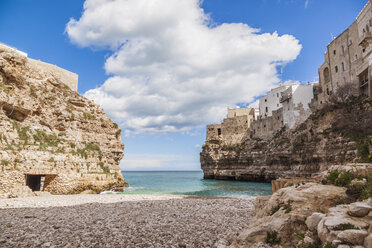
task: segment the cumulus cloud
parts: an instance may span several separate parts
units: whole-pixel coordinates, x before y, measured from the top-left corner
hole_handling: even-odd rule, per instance
[[[290,35],[280,35],[276,33],[263,33],[243,23],[223,23],[217,26],[202,9],[199,0],[86,0],[81,18],[77,20],[71,18],[66,27],[66,31],[73,43],[83,47],[108,48],[114,52],[106,61],[105,70],[111,77],[99,87],[86,92],[85,96],[100,104],[110,116],[123,127],[126,133],[157,133],[185,131],[218,121],[226,114],[226,106],[233,106],[239,103],[248,103],[254,101],[255,97],[262,94],[279,82],[277,67],[283,66],[296,58],[301,50],[301,46],[296,38]]]

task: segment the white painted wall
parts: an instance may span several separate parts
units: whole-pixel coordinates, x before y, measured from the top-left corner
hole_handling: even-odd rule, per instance
[[[276,110],[282,107],[282,105],[280,102],[281,92],[285,91],[291,85],[282,85],[278,87],[273,89],[265,96],[259,99],[259,110],[260,118],[264,118],[267,117],[272,116],[272,111]],[[267,107],[267,112],[266,110]]]
[[[291,85],[289,91],[291,91],[292,95],[287,101],[283,102],[283,120],[284,124],[288,126],[290,129],[296,126],[306,120],[311,113],[311,108],[310,110],[309,104],[314,96],[313,93],[313,84],[307,85]]]

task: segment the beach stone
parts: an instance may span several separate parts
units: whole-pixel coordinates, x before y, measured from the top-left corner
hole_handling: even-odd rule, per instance
[[[372,206],[369,205],[369,204],[362,202],[356,202],[349,205],[349,207],[348,214],[355,217],[363,217],[367,215],[372,210]]]
[[[363,245],[365,237],[367,237],[368,233],[366,230],[347,230],[340,232],[337,236],[341,241],[355,245]]]
[[[342,245],[337,246],[337,248],[350,248],[350,246],[345,244],[340,244]]]
[[[315,212],[317,213],[314,213],[306,219],[306,224],[309,230],[313,232],[316,231],[318,225],[320,221],[320,220],[326,215],[321,213]]]

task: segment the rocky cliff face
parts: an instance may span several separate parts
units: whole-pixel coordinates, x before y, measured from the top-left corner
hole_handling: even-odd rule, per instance
[[[331,165],[353,162],[372,162],[371,156],[372,152],[372,99],[352,98],[348,100],[335,103],[315,112],[302,124],[294,130],[287,131],[283,130],[277,132],[271,140],[248,139],[239,144],[229,145],[217,140],[208,141],[203,147],[200,158],[205,179],[221,179],[269,182],[274,179],[289,177],[312,177],[325,170]]]
[[[42,182],[41,190],[57,194],[77,193],[87,189],[92,189],[98,191],[107,189],[114,186],[124,186],[125,184],[118,165],[123,155],[124,146],[121,140],[121,129],[106,116],[101,108],[71,89],[58,78],[49,73],[38,70],[33,61],[21,54],[2,47],[0,51],[0,197],[4,197],[15,188],[30,184],[36,187],[38,180]]]

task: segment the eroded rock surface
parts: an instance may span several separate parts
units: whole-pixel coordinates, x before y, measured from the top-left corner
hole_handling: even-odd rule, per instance
[[[57,194],[77,193],[89,189],[97,191],[107,189],[113,186],[121,186],[125,184],[118,165],[123,155],[124,146],[121,140],[120,128],[108,118],[100,107],[71,89],[59,78],[50,73],[40,70],[40,66],[35,65],[36,62],[12,50],[0,46],[0,197],[7,197],[12,190],[12,198],[17,190],[12,189],[25,186],[27,176],[41,175],[45,178],[42,190]]]
[[[208,179],[225,179],[247,181],[269,181],[280,178],[312,178],[332,165],[339,165],[358,162],[372,162],[368,154],[372,154],[372,131],[370,127],[372,122],[372,99],[355,98],[346,103],[333,106],[329,106],[314,113],[302,124],[295,129],[287,131],[283,130],[277,133],[270,140],[248,139],[238,144],[228,144],[220,140],[210,140],[204,145],[200,155],[201,167],[204,173],[204,177]],[[245,135],[249,137],[249,129]]]

